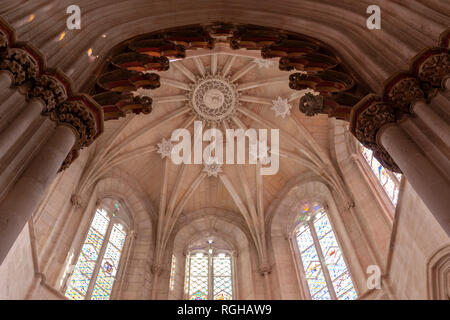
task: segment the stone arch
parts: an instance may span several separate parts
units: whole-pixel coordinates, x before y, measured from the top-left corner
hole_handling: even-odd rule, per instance
[[[183,293],[186,252],[187,247],[192,241],[209,235],[213,235],[225,242],[233,253],[236,267],[234,273],[236,299],[254,299],[256,295],[255,290],[253,266],[256,260],[255,252],[248,237],[247,231],[242,227],[241,222],[242,218],[235,214],[237,219],[233,219],[229,214],[225,214],[224,210],[213,208],[205,208],[184,214],[178,222],[168,246],[167,255],[165,259],[169,265],[172,252],[180,263],[176,266],[176,278],[174,290],[167,292],[168,284],[168,272],[164,272],[165,280],[160,282],[159,289],[159,294],[161,297],[166,295],[170,299],[183,299]]]
[[[355,245],[351,235],[354,227],[346,224],[346,211],[340,203],[341,197],[323,181],[321,177],[311,174],[303,174],[290,180],[281,192],[274,203],[268,210],[270,217],[268,229],[270,233],[268,240],[271,259],[274,263],[274,269],[272,283],[277,298],[284,299],[305,299],[304,288],[298,267],[292,240],[293,223],[302,202],[309,200],[315,200],[327,207],[327,213],[342,250],[359,295],[365,290],[364,270],[361,262],[361,258],[355,250]],[[291,258],[286,259],[282,256]]]
[[[435,251],[435,252],[431,257],[427,265],[428,285],[428,299],[437,300],[450,300],[450,246],[447,245]]]
[[[113,298],[118,299],[148,299],[151,285],[151,275],[150,271],[153,256],[154,244],[154,225],[151,214],[153,208],[149,206],[149,202],[143,200],[144,195],[138,192],[133,188],[133,184],[128,181],[125,176],[111,174],[103,177],[95,183],[94,187],[85,195],[87,204],[78,230],[87,230],[93,213],[99,200],[107,198],[112,198],[118,200],[125,208],[130,217],[129,236],[129,250],[124,251],[124,256],[121,257],[121,268],[122,266],[120,281],[113,290]],[[84,232],[77,232],[69,252],[78,253],[81,245],[84,240]],[[62,279],[67,275],[63,272]]]

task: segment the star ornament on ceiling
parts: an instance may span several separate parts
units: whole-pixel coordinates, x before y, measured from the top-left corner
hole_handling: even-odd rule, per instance
[[[161,143],[158,143],[157,145],[158,149],[157,153],[159,153],[160,154],[162,159],[167,158],[165,157],[171,158],[171,154],[173,147],[173,145],[170,140],[163,138]]]
[[[290,110],[292,107],[288,102],[288,100],[287,99],[283,99],[280,97],[278,97],[277,100],[272,100],[273,104],[274,105],[270,108],[275,112],[275,116],[278,117],[282,117],[283,119],[291,114]]]
[[[219,173],[223,172],[222,171],[222,165],[217,163],[217,160],[213,158],[208,161],[205,162],[204,167],[202,171],[207,173],[208,177],[218,177]]]

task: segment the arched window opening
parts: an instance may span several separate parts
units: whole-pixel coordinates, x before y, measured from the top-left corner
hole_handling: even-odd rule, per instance
[[[120,204],[115,202],[112,210],[106,207],[99,207],[96,211],[72,274],[68,281],[65,296],[72,300],[109,300],[111,296],[112,290],[117,277],[120,260],[127,234],[124,224],[117,216],[121,209]]]
[[[177,260],[175,255],[172,255],[171,265],[170,274],[169,287],[171,291],[173,291],[175,286],[176,267]]]
[[[364,158],[366,160],[372,171],[388,196],[395,208],[396,204],[397,206],[400,183],[403,174],[395,173],[385,169],[380,163],[373,155],[373,151],[360,144],[359,143],[360,151]]]
[[[202,248],[197,248],[189,251],[186,262],[185,291],[187,299],[192,300],[233,300],[233,278],[232,257],[229,253],[214,247],[212,240],[208,240],[208,249]]]
[[[357,298],[357,294],[353,282],[334,232],[325,210],[320,204],[315,203],[311,205],[307,204],[303,205],[301,214],[298,219],[296,228],[294,232],[300,255],[301,265],[303,266],[304,274],[312,300],[329,300],[333,299],[346,300],[353,300]]]

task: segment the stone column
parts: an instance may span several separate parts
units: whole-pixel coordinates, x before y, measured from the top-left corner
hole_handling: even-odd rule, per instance
[[[25,108],[12,122],[4,131],[0,133],[0,158],[1,160],[4,156],[15,144],[36,119],[38,119],[45,106],[42,100],[34,99],[29,102]]]
[[[412,110],[425,124],[432,132],[441,138],[443,142],[450,146],[450,125],[441,117],[428,105],[425,102],[420,100],[413,104]]]
[[[378,137],[379,141],[402,171],[412,186],[427,206],[443,229],[450,235],[450,183],[440,172],[419,148],[415,142],[396,124],[385,125],[379,132]]]
[[[57,126],[51,136],[31,162],[13,187],[0,204],[0,265],[2,264],[9,251],[28,220],[37,206],[44,194],[46,189],[56,175],[61,166],[74,145],[76,138],[73,130],[66,126]]]

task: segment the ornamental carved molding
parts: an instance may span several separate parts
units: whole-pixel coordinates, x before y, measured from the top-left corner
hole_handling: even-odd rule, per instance
[[[379,130],[385,125],[396,122],[396,115],[393,106],[382,101],[377,100],[375,96],[372,96],[362,105],[357,117],[353,126],[353,130],[352,131],[358,140],[362,142],[366,147],[372,148],[377,145],[376,137]]]
[[[428,57],[420,66],[418,72],[418,78],[422,81],[430,83],[434,87],[440,87],[443,79],[449,76],[450,72],[450,56],[448,52],[447,53],[443,52],[445,53],[434,54]]]
[[[44,115],[48,115],[55,110],[57,105],[65,101],[68,97],[68,91],[65,84],[58,79],[54,76],[50,75],[43,75],[35,80],[35,84],[28,92],[28,98],[40,98],[44,102],[46,106],[43,112]]]
[[[373,150],[375,158],[384,166],[391,171],[401,173],[401,171],[395,162],[377,140],[377,135],[381,128],[387,125],[396,123],[399,118],[399,114],[394,106],[388,102],[384,101],[382,98],[375,95],[370,95],[365,98],[352,109],[350,126],[350,130],[359,141],[365,146]]]
[[[103,131],[103,123],[104,119],[101,107],[90,97],[86,95],[81,95],[72,91],[71,80],[62,72],[58,69],[47,69],[45,65],[45,59],[38,49],[26,42],[16,42],[14,30],[0,17],[0,70],[5,70],[12,74],[13,81],[12,86],[21,88],[21,92],[25,94],[28,99],[35,98],[42,100],[45,105],[42,115],[47,116],[59,125],[65,125],[73,129],[76,138],[76,142],[60,168],[60,171],[65,170],[79,155],[80,149],[91,144]]]
[[[49,117],[59,125],[64,125],[73,129],[77,139],[75,144],[75,148],[82,148],[91,144],[95,139],[98,133],[97,123],[94,116],[82,101],[66,101],[58,105],[57,109]]]
[[[35,81],[39,74],[39,62],[35,59],[31,53],[24,49],[20,48],[8,48],[0,64],[0,70],[5,70],[10,72],[13,76],[13,86],[21,86],[28,82]]]
[[[425,99],[425,95],[423,90],[421,89],[420,82],[417,78],[410,76],[405,76],[404,78],[395,81],[386,91],[386,99],[396,106],[400,111],[407,114],[410,113],[410,108],[412,103],[418,100]]]

